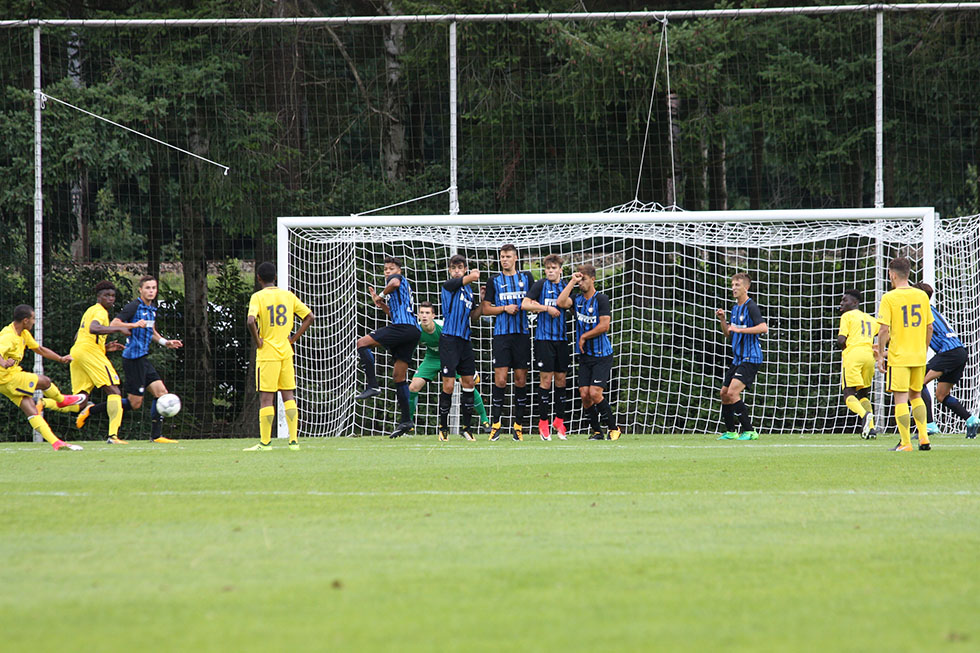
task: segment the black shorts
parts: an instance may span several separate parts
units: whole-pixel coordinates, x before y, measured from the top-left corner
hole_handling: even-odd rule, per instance
[[[126,394],[138,396],[144,396],[145,388],[155,381],[161,380],[161,377],[147,356],[143,356],[138,358],[132,359],[123,358],[124,384],[124,390]]]
[[[583,354],[579,356],[578,375],[578,387],[595,386],[603,388],[603,390],[608,389],[614,357],[612,355],[599,357]]]
[[[570,347],[568,341],[550,340],[535,340],[535,357],[537,369],[541,372],[550,372],[567,373],[570,359]]]
[[[456,374],[463,376],[473,376],[475,372],[475,359],[471,340],[456,336],[441,334],[439,341],[439,350],[442,376],[455,378]]]
[[[746,389],[751,389],[759,369],[760,364],[749,362],[743,362],[737,365],[732,364],[726,373],[722,387],[728,387],[733,379],[737,379],[744,383]]]
[[[381,328],[370,334],[370,337],[382,345],[391,354],[393,358],[411,364],[413,359],[413,355],[420,339],[420,331],[417,326],[404,324],[392,324]]]
[[[531,356],[530,334],[506,334],[504,335],[494,335],[492,339],[493,368],[503,367],[515,369],[529,369]]]
[[[934,371],[941,372],[942,376],[937,381],[952,384],[956,383],[961,379],[964,372],[968,356],[967,350],[963,347],[957,347],[957,348],[934,355],[928,362],[926,366],[927,371]]]

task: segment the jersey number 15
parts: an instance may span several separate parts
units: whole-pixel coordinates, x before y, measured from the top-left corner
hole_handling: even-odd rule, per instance
[[[918,327],[922,321],[921,307],[918,303],[910,306],[902,306],[903,319],[904,325],[906,328],[910,326],[909,315],[910,311],[913,319],[911,326],[914,327]]]

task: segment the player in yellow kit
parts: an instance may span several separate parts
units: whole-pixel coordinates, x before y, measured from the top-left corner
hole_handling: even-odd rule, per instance
[[[263,288],[251,296],[247,316],[247,326],[256,345],[256,387],[260,394],[260,409],[259,413],[260,443],[244,450],[251,451],[270,450],[272,428],[275,415],[274,403],[276,391],[281,391],[286,421],[289,432],[289,449],[298,449],[298,412],[294,397],[295,383],[292,346],[313,322],[314,317],[310,309],[291,292],[275,286],[277,273],[275,265],[269,262],[258,265],[257,273]],[[295,334],[291,334],[295,315],[303,320]]]
[[[20,367],[26,348],[35,351],[46,359],[67,363],[71,361],[70,356],[62,356],[36,342],[29,331],[35,324],[35,314],[32,306],[18,305],[14,309],[12,322],[0,331],[0,393],[22,409],[30,424],[56,450],[81,450],[80,446],[66,443],[55,435],[39,411],[45,408],[62,409],[81,404],[86,398],[81,395],[63,395],[55,384],[47,376],[25,371]],[[35,389],[45,394],[40,404],[35,404],[33,397]]]
[[[863,299],[859,290],[848,290],[843,295],[840,305],[841,316],[837,344],[842,351],[842,373],[841,382],[846,406],[862,419],[862,438],[873,439],[877,434],[869,396],[875,367],[875,356],[873,348],[874,338],[878,330],[876,318],[858,309]]]
[[[895,404],[895,415],[901,439],[893,451],[912,451],[910,427],[910,410],[919,435],[919,450],[927,451],[931,449],[926,429],[927,413],[921,394],[927,360],[927,347],[932,335],[934,319],[926,293],[909,285],[911,264],[907,258],[899,257],[890,262],[888,272],[893,289],[882,297],[877,320],[879,324],[878,343],[876,354],[878,369],[888,373],[887,389],[893,393]]]
[[[74,343],[70,351],[71,361],[70,368],[73,394],[83,393],[90,398],[94,389],[102,388],[106,395],[106,411],[109,418],[108,444],[128,444],[117,437],[123,414],[123,408],[118,375],[105,354],[109,351],[119,351],[125,348],[123,344],[115,341],[107,342],[108,335],[115,333],[130,336],[130,329],[120,326],[111,326],[108,312],[115,303],[117,288],[109,281],[100,281],[94,288],[97,302],[86,310],[81,319]]]

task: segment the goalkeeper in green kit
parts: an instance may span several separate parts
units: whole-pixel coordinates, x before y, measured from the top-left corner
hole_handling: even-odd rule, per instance
[[[439,350],[439,341],[442,330],[442,320],[435,320],[435,310],[432,302],[424,301],[418,305],[417,312],[421,335],[418,346],[425,348],[425,354],[414,375],[409,386],[410,394],[410,414],[413,421],[415,414],[419,392],[423,389],[428,381],[433,381],[440,378],[441,366]],[[490,425],[483,401],[477,389],[474,393],[474,407],[479,417],[481,426],[484,431],[488,430]]]

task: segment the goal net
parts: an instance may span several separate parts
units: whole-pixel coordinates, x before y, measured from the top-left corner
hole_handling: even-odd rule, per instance
[[[940,221],[930,208],[716,212],[638,211],[633,206],[626,212],[588,214],[279,218],[279,280],[314,310],[317,320],[296,347],[297,394],[304,436],[389,434],[397,416],[388,355],[378,350],[378,373],[386,392],[365,404],[353,400],[365,382],[356,357],[356,339],[388,323],[369,298],[367,286],[383,287],[382,258],[399,257],[417,303],[426,299],[438,306],[449,258],[458,252],[482,272],[480,286],[497,270],[500,245],[516,244],[521,268],[541,278],[543,257],[555,253],[564,258],[566,279],[577,264],[592,263],[597,269],[597,288],[611,297],[615,364],[608,396],[626,433],[712,433],[720,428],[718,388],[732,356],[714,313],[717,308],[731,309],[730,276],[740,270],[752,276],[751,296],[757,301],[770,328],[763,341],[765,360],[755,385],[746,398],[758,429],[767,433],[856,432],[859,423],[845,408],[840,394],[840,355],[836,347],[840,297],[846,289],[859,289],[864,295],[863,310],[874,314],[880,295],[887,290],[887,262],[896,254],[913,259],[913,281],[925,280],[936,285],[935,302],[963,337],[971,354],[968,372],[955,392],[968,408],[978,408],[980,340],[980,273],[976,264],[980,235],[979,216]],[[491,318],[480,318],[472,329],[480,391],[488,401],[492,385]],[[433,434],[437,420],[438,385],[430,383],[418,398],[417,434]],[[586,432],[577,392],[574,355],[569,377],[571,433]],[[960,428],[940,406],[936,412],[944,429]],[[885,402],[879,378],[873,399],[880,413]],[[533,389],[527,427],[534,423],[537,397]],[[527,386],[538,387],[533,364]]]

